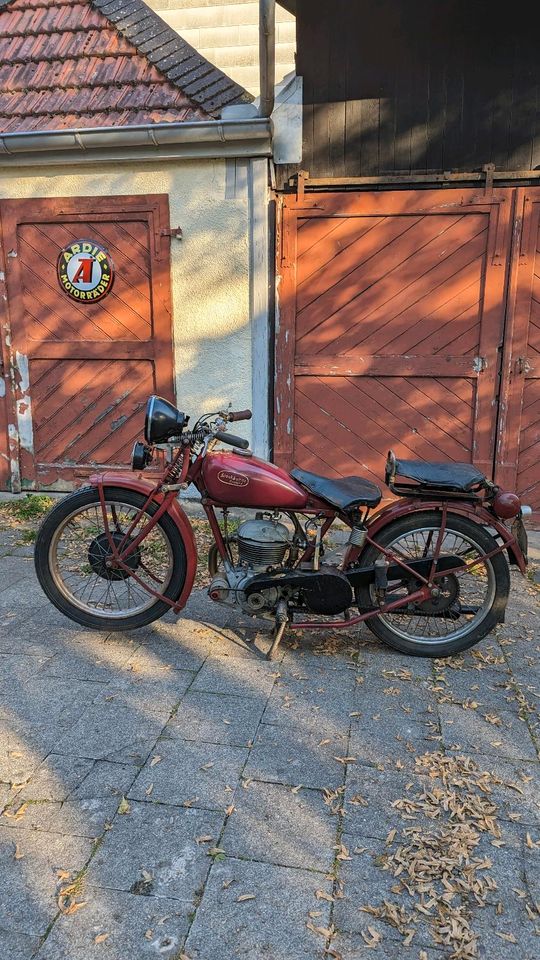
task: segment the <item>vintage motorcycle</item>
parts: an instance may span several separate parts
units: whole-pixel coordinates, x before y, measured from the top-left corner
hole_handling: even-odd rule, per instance
[[[349,628],[364,620],[378,638],[407,654],[443,658],[473,646],[504,619],[510,584],[509,563],[526,572],[527,539],[522,517],[530,512],[513,493],[503,492],[471,464],[406,461],[389,452],[384,480],[397,499],[375,514],[383,495],[377,485],[362,477],[329,478],[297,468],[289,473],[252,455],[246,440],[227,433],[228,423],[251,419],[250,410],[205,415],[189,430],[187,416],[161,397],[153,396],[148,400],[143,441],[135,442],[132,460],[134,475],[112,471],[93,475],[87,484],[58,503],[44,519],[35,546],[36,571],[43,590],[55,606],[73,620],[88,627],[110,631],[143,627],[171,610],[177,613],[185,606],[193,586],[197,565],[197,549],[191,524],[177,496],[192,483],[197,489],[215,541],[209,553],[210,599],[274,623],[269,659],[273,659],[285,629]],[[329,530],[336,519],[349,530],[343,556],[326,561]],[[229,515],[231,506],[255,511],[233,531]],[[159,450],[163,468],[153,477],[148,471]],[[233,446],[233,451],[217,449],[219,443]],[[215,511],[222,511],[221,526]]]

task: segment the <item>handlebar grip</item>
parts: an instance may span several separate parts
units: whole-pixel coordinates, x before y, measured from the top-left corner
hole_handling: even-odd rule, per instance
[[[243,438],[238,437],[227,433],[222,432],[218,432],[214,434],[215,438],[226,444],[243,449],[249,449],[249,441]]]
[[[242,411],[230,412],[227,417],[229,422],[234,422],[248,420],[252,419],[252,411],[248,409]]]

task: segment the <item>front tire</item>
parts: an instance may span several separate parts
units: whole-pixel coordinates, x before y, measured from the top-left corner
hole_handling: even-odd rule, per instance
[[[93,487],[85,487],[61,500],[44,519],[37,536],[34,555],[37,577],[44,592],[58,610],[81,625],[103,631],[124,631],[144,626],[163,616],[170,608],[168,604],[145,591],[131,576],[107,570],[105,562],[109,554],[98,490]],[[187,565],[185,548],[175,522],[165,513],[154,528],[131,555],[134,572],[156,591],[173,600],[178,598],[185,582]],[[144,496],[128,489],[109,487],[104,492],[111,532],[120,542],[146,501]],[[133,539],[159,507],[151,502],[132,534]]]
[[[409,655],[442,658],[451,656],[474,646],[503,620],[510,587],[509,569],[505,554],[499,553],[467,572],[449,576],[442,584],[442,598],[438,612],[433,601],[412,605],[368,619],[365,623],[378,638],[398,650]],[[398,554],[402,560],[430,557],[440,531],[441,515],[440,511],[425,511],[394,521],[377,533],[376,542]],[[465,561],[484,556],[497,548],[498,544],[481,525],[454,514],[449,514],[441,553],[461,555]],[[356,602],[361,610],[374,609],[378,604],[373,584],[356,589]],[[388,592],[394,600],[419,587],[421,583],[405,579],[390,585]],[[374,546],[368,545],[357,562],[363,567],[372,565],[381,554]]]

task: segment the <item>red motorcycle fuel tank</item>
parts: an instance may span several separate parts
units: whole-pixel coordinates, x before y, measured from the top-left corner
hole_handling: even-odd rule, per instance
[[[308,493],[281,468],[253,456],[248,457],[228,452],[211,452],[206,455],[202,468],[202,475],[207,493],[212,500],[223,504],[257,508],[271,508],[295,510],[303,510],[307,505]]]

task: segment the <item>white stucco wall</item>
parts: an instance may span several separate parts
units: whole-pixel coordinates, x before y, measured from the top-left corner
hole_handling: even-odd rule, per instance
[[[103,196],[163,193],[169,195],[171,227],[182,227],[183,241],[171,239],[171,271],[177,399],[178,405],[193,417],[203,412],[221,408],[231,400],[236,409],[252,406],[252,353],[250,311],[250,218],[247,171],[249,161],[203,160],[105,165],[99,167],[9,168],[0,169],[0,199],[48,198],[99,195]],[[242,425],[242,434],[250,437],[248,423]]]

